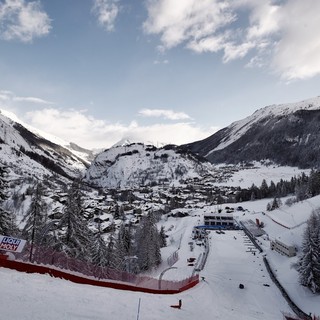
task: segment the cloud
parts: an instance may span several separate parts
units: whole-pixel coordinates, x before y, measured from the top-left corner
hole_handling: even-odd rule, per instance
[[[92,10],[92,12],[96,15],[98,19],[98,23],[102,26],[108,31],[110,31],[114,30],[114,24],[117,17],[119,13],[119,5],[117,4],[118,0],[94,0],[94,4]]]
[[[139,111],[139,114],[146,117],[162,117],[166,119],[173,120],[180,120],[191,119],[190,116],[185,113],[181,112],[176,112],[172,110],[160,109],[143,109]]]
[[[147,34],[160,34],[161,38],[161,50],[165,50],[183,44],[187,48],[198,53],[207,52],[218,53],[216,52],[223,51],[223,62],[228,62],[232,60],[242,58],[248,54],[252,49],[261,49],[266,41],[266,37],[277,31],[277,24],[273,18],[276,13],[277,6],[272,4],[271,1],[237,0],[232,1],[210,0],[205,0],[201,1],[195,0],[182,1],[166,0],[152,0],[147,3],[148,17],[143,26],[144,30]],[[239,9],[248,11],[249,17],[249,26],[240,26],[236,24],[239,19]]]
[[[14,96],[13,101],[22,102],[29,102],[37,104],[53,104],[52,102],[44,100],[40,98],[32,97],[15,97]]]
[[[317,30],[320,30],[320,21],[318,12],[320,12],[320,2],[316,0],[306,0],[302,1],[294,0],[289,0],[279,11],[279,23],[281,30],[281,36],[275,49],[275,53],[272,60],[272,65],[275,71],[279,73],[284,79],[289,80],[310,78],[320,74],[320,39]]]
[[[38,104],[42,104],[46,105],[51,104],[51,105],[55,103],[36,97],[24,97],[16,96],[13,92],[6,90],[0,90],[0,100],[1,100],[7,103],[13,103],[17,102],[19,103]]]
[[[11,91],[5,90],[0,90],[0,100],[5,101],[6,101],[10,100],[13,94]]]
[[[250,61],[246,62],[245,66],[266,67],[285,80],[304,79],[309,78],[320,74],[320,38],[316,32],[320,27],[320,22],[318,15],[320,4],[319,0],[266,0],[262,1],[250,0],[235,0],[231,1],[213,0],[187,0],[183,1],[167,0],[150,0],[146,3],[148,16],[142,27],[145,33],[159,35],[161,43],[158,47],[162,52],[181,45],[188,49],[198,53],[208,52],[215,53],[222,52],[222,59],[224,63],[237,59],[242,59],[250,54]]]
[[[31,42],[35,38],[45,36],[50,33],[51,25],[51,21],[47,14],[42,9],[39,1],[26,2],[25,0],[6,0],[2,3],[0,3],[0,37],[5,40],[19,40],[23,42]]]
[[[47,108],[42,110],[35,110],[27,113],[22,120],[32,126],[38,129],[56,136],[69,142],[74,142],[81,146],[88,148],[105,148],[110,147],[127,136],[135,141],[150,143],[151,140],[154,144],[161,143],[165,143],[182,144],[202,139],[207,137],[215,131],[213,128],[205,129],[190,123],[183,122],[171,124],[162,124],[162,123],[146,126],[141,126],[137,121],[133,121],[127,125],[119,123],[112,123],[94,118],[86,113],[75,110],[62,110],[51,108]]]
[[[187,48],[198,53],[208,52],[215,53],[222,52],[223,56],[222,61],[226,63],[236,59],[244,58],[249,53],[255,51],[256,55],[266,55],[266,48],[273,45],[276,41],[272,37],[279,32],[279,27],[277,19],[279,6],[273,3],[273,1],[237,0],[230,1],[212,0],[199,1],[195,0],[190,0],[182,2],[178,2],[171,0],[152,0],[147,3],[148,17],[144,24],[144,31],[148,34],[160,34],[161,45],[157,47],[164,51],[179,45],[183,45]],[[239,23],[239,21],[242,11],[248,15],[248,24]]]
[[[223,2],[215,0],[204,0],[200,1],[196,0],[179,1],[171,0],[152,0],[147,2],[148,17],[143,26],[146,33],[153,34],[161,34],[161,41],[165,49],[174,47],[184,42],[196,41],[212,35],[219,29],[233,21],[235,18],[234,14],[230,11],[229,6]]]
[[[154,60],[153,64],[157,65],[162,64],[167,65],[165,64],[169,64],[169,60],[165,59],[163,60]]]

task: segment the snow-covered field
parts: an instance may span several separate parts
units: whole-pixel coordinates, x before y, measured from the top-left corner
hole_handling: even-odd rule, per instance
[[[205,268],[199,275],[205,278],[196,287],[177,295],[160,295],[123,291],[77,284],[43,275],[27,274],[0,268],[0,279],[2,291],[1,304],[1,319],[19,320],[24,319],[73,320],[84,319],[95,320],[116,319],[120,320],[129,319],[151,320],[174,319],[180,320],[197,319],[241,319],[245,320],[256,319],[282,319],[282,312],[291,310],[269,277],[262,260],[262,254],[255,250],[242,231],[230,231],[220,235],[213,231],[209,234],[210,252]],[[313,208],[320,206],[320,197],[316,197],[299,204],[271,212],[272,217],[288,225],[291,229],[282,227],[263,214],[268,200],[249,202],[240,204],[248,211],[235,213],[239,220],[258,218],[265,222],[265,230],[271,239],[277,237],[287,237],[288,233],[299,244],[304,227],[303,221],[307,219]],[[196,245],[194,251],[190,250],[192,226],[202,221],[203,214],[214,209],[214,207],[207,207],[192,212],[192,216],[184,218],[170,218],[160,222],[168,231],[168,247],[163,251],[164,259],[179,247],[179,261],[173,266],[177,267],[165,273],[164,279],[184,278],[192,273],[192,268],[187,263],[187,258],[192,257],[197,258],[203,249]],[[320,296],[312,293],[298,284],[297,273],[291,266],[298,258],[288,258],[270,250],[268,237],[261,237],[259,240],[279,280],[299,307],[308,313],[320,314]],[[169,306],[178,303],[181,298],[183,307],[179,310]],[[153,276],[158,277],[161,271],[168,266],[164,263],[161,270],[154,272]],[[240,282],[244,285],[244,289],[239,289]],[[137,313],[140,300],[140,314]]]
[[[281,179],[289,181],[292,177],[301,175],[302,172],[309,174],[311,169],[300,169],[296,167],[282,166],[274,165],[270,165],[266,166],[258,162],[253,162],[254,167],[249,167],[245,169],[242,168],[238,171],[233,174],[231,178],[229,178],[227,182],[217,183],[215,185],[226,185],[236,187],[249,188],[253,185],[260,187],[264,178],[269,186],[271,182],[278,183]],[[219,165],[218,168],[226,165]]]

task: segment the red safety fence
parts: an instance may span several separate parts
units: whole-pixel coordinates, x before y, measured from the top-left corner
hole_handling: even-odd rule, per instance
[[[7,259],[0,259],[0,266],[24,272],[45,274],[83,284],[89,284],[93,285],[134,291],[138,291],[150,293],[172,294],[181,292],[193,287],[199,283],[199,275],[195,275],[180,281],[175,281],[161,280],[145,276],[138,275],[110,268],[106,268],[98,267],[88,262],[74,259],[69,257],[63,252],[59,252],[55,251],[50,248],[40,247],[34,247],[30,263],[30,248],[27,247],[21,254],[15,252],[15,260]]]

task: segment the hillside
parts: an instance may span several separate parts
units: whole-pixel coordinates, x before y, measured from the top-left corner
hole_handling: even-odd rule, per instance
[[[88,166],[91,153],[87,150],[81,148],[73,144],[66,143],[60,139],[39,131],[23,123],[12,114],[0,109],[0,138],[1,158],[0,160],[3,165],[8,165],[12,173],[18,177],[31,177],[40,178],[44,176],[51,176],[54,174],[66,178],[72,178],[78,175]]]
[[[96,156],[96,157],[86,172],[85,179],[88,183],[104,188],[121,188],[137,186],[172,185],[177,185],[181,182],[190,179],[204,177],[212,173],[214,169],[212,165],[204,159],[195,155],[183,148],[172,145],[168,145],[161,148],[157,148],[151,145],[147,145],[136,143],[112,147]]]
[[[186,145],[192,151],[204,157],[213,163],[231,163],[235,164],[241,162],[259,161],[267,159],[281,165],[296,166],[303,168],[319,167],[320,163],[320,150],[318,147],[318,142],[320,138],[319,125],[320,127],[320,97],[315,98],[296,103],[277,105],[272,105],[258,110],[250,116],[242,120],[236,122],[203,140],[191,143]]]

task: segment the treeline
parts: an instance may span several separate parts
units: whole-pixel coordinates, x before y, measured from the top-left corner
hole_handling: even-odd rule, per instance
[[[284,197],[290,195],[295,195],[297,201],[301,201],[308,198],[313,197],[320,194],[320,170],[312,170],[309,175],[303,173],[297,177],[292,177],[289,181],[281,179],[277,184],[272,181],[268,184],[264,178],[262,183],[259,187],[253,184],[249,189],[241,189],[236,193],[235,198],[236,202],[246,201],[259,199],[270,198],[277,198]]]

